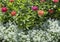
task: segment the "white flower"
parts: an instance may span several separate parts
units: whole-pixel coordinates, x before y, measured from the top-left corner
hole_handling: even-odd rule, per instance
[[[58,42],[58,39],[60,39],[60,25],[59,25],[60,23],[59,23],[59,20],[49,19],[46,22],[43,23],[43,25],[41,25],[41,28],[37,27],[38,29],[36,29],[36,27],[33,28],[32,30],[25,31],[23,29],[20,29],[20,31],[15,23],[14,24],[12,22],[9,21],[8,23],[5,24],[5,26],[2,23],[0,24],[0,40],[2,40],[2,42],[8,41],[7,42]],[[44,29],[43,31],[42,29]],[[41,29],[41,28],[43,28]],[[35,29],[34,29],[35,28]]]
[[[0,24],[0,33],[1,37],[3,40],[1,41],[6,41],[7,40],[9,42],[11,41],[14,42],[12,41],[17,42],[17,38],[16,40],[17,35],[16,32],[17,32],[16,27],[17,29],[17,25],[13,24],[11,23],[13,22],[6,23],[9,24],[5,26],[2,24]]]

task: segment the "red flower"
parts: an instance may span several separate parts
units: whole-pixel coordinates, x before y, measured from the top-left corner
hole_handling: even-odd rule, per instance
[[[10,2],[14,2],[14,0],[9,0]]]
[[[59,0],[53,0],[54,4],[55,3],[59,2]]]
[[[32,6],[32,10],[36,11],[37,9],[38,11],[38,7],[36,6]]]
[[[2,7],[2,12],[7,12],[7,8],[6,7]]]
[[[54,11],[53,9],[49,9],[48,12],[52,14]]]
[[[42,10],[38,10],[38,15],[43,16],[44,15],[44,11]]]
[[[16,11],[12,11],[11,14],[13,16],[17,15],[16,14]]]

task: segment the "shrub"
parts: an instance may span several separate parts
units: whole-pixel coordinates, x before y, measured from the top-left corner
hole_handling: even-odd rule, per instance
[[[59,19],[60,18],[60,0],[5,0],[4,1],[2,0],[0,1],[1,7],[0,8],[5,7],[8,9],[5,11],[4,12],[2,11],[2,13],[4,17],[2,18],[4,21],[3,22],[8,22],[10,20],[10,21],[15,21],[19,28],[20,27],[20,28],[30,28],[34,26],[37,24],[40,25],[42,22],[45,21],[45,19],[49,18],[50,16],[51,18],[58,18]],[[15,11],[15,13],[14,12],[12,13],[12,11]],[[35,5],[36,7],[34,7]],[[36,10],[35,12],[34,10]],[[34,8],[34,10],[33,9]],[[33,8],[32,7],[33,7]],[[39,11],[40,10],[40,11]],[[14,14],[13,13],[14,13]],[[13,14],[13,15],[12,14]]]

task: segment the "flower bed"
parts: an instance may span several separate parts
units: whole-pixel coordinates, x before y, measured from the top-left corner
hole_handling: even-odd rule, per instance
[[[3,42],[59,42],[60,38],[60,32],[59,34],[60,30],[60,21],[59,23],[60,19],[60,0],[0,0],[0,41]]]

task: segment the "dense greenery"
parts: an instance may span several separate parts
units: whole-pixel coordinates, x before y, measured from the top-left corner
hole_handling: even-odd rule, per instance
[[[52,18],[58,18],[59,20],[60,16],[60,1],[55,2],[52,0],[47,0],[43,1],[39,0],[15,0],[12,2],[8,0],[0,0],[0,20],[5,23],[9,21],[16,22],[16,24],[17,24],[19,28],[30,28],[36,25],[41,26],[39,25],[43,23],[43,20],[44,22],[47,18],[51,17]],[[32,6],[37,6],[38,8],[38,10],[36,11],[32,10]],[[1,11],[2,7],[6,7],[8,9],[6,10],[8,11],[4,12]],[[44,12],[43,16],[40,16],[42,15],[37,12],[40,10],[42,10]],[[16,12],[16,15],[14,16],[11,15],[11,12],[14,11]]]

